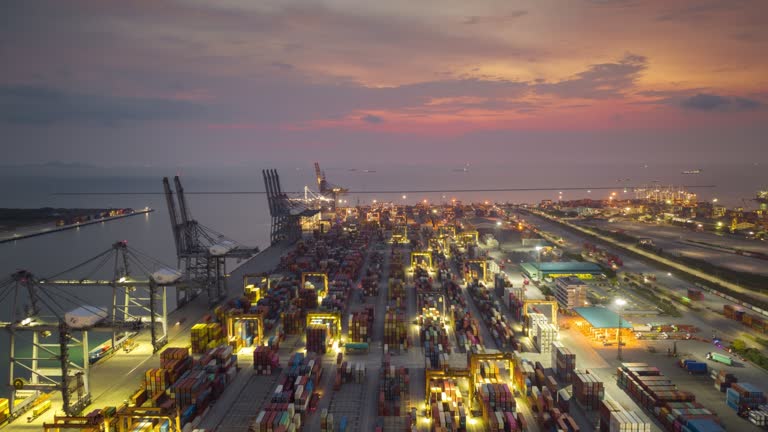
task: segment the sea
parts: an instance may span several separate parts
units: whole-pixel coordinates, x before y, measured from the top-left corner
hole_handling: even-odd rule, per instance
[[[58,208],[153,208],[153,212],[7,243],[0,244],[0,280],[5,280],[17,270],[29,270],[40,280],[74,266],[109,249],[114,242],[125,240],[133,248],[173,268],[177,266],[169,218],[161,183],[163,175],[180,175],[192,217],[204,225],[246,246],[268,247],[270,218],[265,193],[232,194],[228,192],[264,192],[261,167],[225,169],[142,169],[135,170],[58,167],[54,169],[26,170],[8,170],[0,173],[0,207],[11,208],[53,207]],[[692,167],[671,164],[665,165],[613,164],[609,165],[565,164],[557,166],[527,163],[519,160],[509,163],[445,166],[410,164],[324,167],[328,182],[350,188],[351,193],[343,197],[347,205],[365,205],[374,202],[414,203],[425,200],[435,203],[491,201],[517,203],[536,203],[544,199],[604,198],[615,192],[622,197],[633,197],[631,187],[650,184],[711,185],[715,187],[691,189],[703,200],[718,199],[719,203],[730,206],[755,206],[751,199],[759,189],[768,184],[768,177],[763,167],[756,164],[739,164]],[[282,166],[278,169],[283,190],[303,196],[304,186],[316,191],[314,170],[309,166]],[[110,303],[111,290],[81,289],[76,295],[94,305],[106,305]],[[0,333],[0,383],[8,383],[7,333]],[[7,298],[0,306],[0,320],[9,320],[14,303]],[[500,189],[506,188],[530,189],[524,191],[454,192],[458,190]],[[700,175],[681,174],[693,168],[701,169]],[[103,341],[91,336],[91,348]],[[0,395],[7,395],[7,388],[0,386]],[[22,356],[28,348],[16,353]]]

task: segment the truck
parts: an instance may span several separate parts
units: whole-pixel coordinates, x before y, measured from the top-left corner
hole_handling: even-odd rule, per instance
[[[733,366],[733,362],[732,358],[726,355],[716,352],[709,352],[706,356],[707,359],[725,364],[729,366]]]
[[[684,368],[689,374],[706,374],[708,370],[707,364],[703,362],[699,362],[691,359],[685,359],[680,361],[680,367]]]

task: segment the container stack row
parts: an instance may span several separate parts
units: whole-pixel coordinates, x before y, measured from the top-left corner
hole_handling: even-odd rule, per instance
[[[367,371],[364,362],[351,362],[343,360],[343,354],[339,353],[337,356],[336,373],[334,381],[334,390],[339,390],[344,383],[362,383],[365,379]]]
[[[282,317],[283,331],[288,335],[297,335],[303,333],[306,323],[306,316],[303,310],[292,304],[286,311],[282,313]]]
[[[480,329],[479,324],[476,318],[474,318],[470,312],[465,310],[454,309],[454,315],[455,331],[458,349],[462,352],[466,352],[471,351],[472,347],[483,345],[483,341],[479,329]]]
[[[695,395],[691,392],[679,390],[668,378],[662,375],[658,368],[650,366],[644,363],[624,363],[617,371],[617,382],[619,387],[623,389],[642,407],[657,418],[668,431],[679,431],[684,430],[694,432],[706,431],[711,432],[724,431],[718,418],[715,414],[698,404],[680,406],[679,403],[695,403]],[[691,413],[685,409],[694,409]]]
[[[753,384],[747,383],[733,383],[726,391],[726,403],[728,407],[740,413],[756,409],[760,406],[766,403],[764,392]]]
[[[302,430],[306,415],[312,403],[317,399],[312,397],[315,385],[322,377],[322,363],[312,355],[306,356],[300,353],[295,353],[289,360],[268,403],[258,414],[248,430],[252,432],[264,432],[281,430],[288,431],[298,431]]]
[[[408,368],[402,367],[396,367],[392,365],[390,355],[385,354],[380,371],[379,378],[378,415],[383,417],[392,416],[398,417],[406,414],[409,398],[410,385],[409,372]]]
[[[395,308],[390,308],[388,307],[385,313],[384,322],[384,342],[386,349],[403,351],[408,349],[407,331],[406,324],[405,313]]]
[[[734,383],[738,382],[737,377],[733,374],[724,369],[718,371],[714,369],[710,371],[710,376],[714,381],[714,386],[719,392],[723,393]]]
[[[511,348],[517,350],[521,349],[515,338],[514,332],[501,312],[501,305],[491,295],[491,290],[481,284],[476,285],[471,285],[468,289],[471,297],[478,309],[491,335],[499,349]]]
[[[470,415],[469,408],[465,404],[461,393],[456,382],[452,379],[435,379],[430,382],[429,399],[429,407],[431,418],[431,432],[444,432],[462,430],[466,430],[467,426],[467,416]]]
[[[576,365],[576,358],[574,353],[570,349],[565,347],[561,342],[555,341],[552,345],[552,366],[558,379],[569,384],[573,381],[573,376]]]
[[[577,403],[585,410],[597,410],[605,395],[604,386],[603,382],[593,374],[590,374],[588,370],[582,371],[578,370],[574,370],[573,375],[573,396]]]
[[[325,354],[329,345],[331,342],[330,330],[326,324],[318,323],[313,323],[306,327],[306,348],[308,352],[320,354]]]
[[[253,356],[253,362],[254,370],[257,375],[271,375],[279,366],[279,357],[276,351],[266,346],[259,346],[254,349]]]
[[[768,321],[765,320],[757,316],[746,313],[745,309],[742,307],[729,304],[725,304],[723,308],[723,312],[726,318],[737,321],[750,328],[761,333],[765,333],[768,332]]]
[[[191,340],[192,352],[196,354],[201,354],[207,350],[224,343],[222,327],[217,323],[196,323],[191,330]]]
[[[348,340],[352,342],[370,342],[371,340],[373,323],[374,319],[373,312],[373,308],[368,309],[363,311],[355,312],[349,315],[348,324]]]

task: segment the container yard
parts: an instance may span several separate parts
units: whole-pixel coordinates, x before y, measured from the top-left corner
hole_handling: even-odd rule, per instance
[[[190,319],[185,331],[143,367],[129,390],[116,397],[129,403],[99,408],[101,424],[122,417],[129,430],[230,431],[491,431],[718,431],[733,419],[698,401],[695,393],[677,385],[643,355],[635,362],[636,348],[627,348],[625,362],[616,360],[614,345],[596,345],[591,333],[567,326],[575,317],[557,310],[554,298],[530,293],[537,291],[514,263],[504,263],[503,257],[479,241],[478,229],[446,207],[423,205],[397,208],[383,205],[337,210],[322,232],[307,233],[274,256],[269,266],[242,269],[249,274],[228,298]],[[768,419],[765,398],[759,386],[740,381],[732,369],[738,357],[710,346],[706,355],[685,352],[675,358],[657,357],[692,380],[705,380],[708,391],[746,427],[764,425]],[[694,326],[683,323],[661,324],[656,323],[646,333],[695,332]],[[723,308],[725,318],[751,328],[755,325],[739,307]],[[45,418],[52,403],[41,401],[31,413]],[[6,416],[8,402],[0,401],[0,421]],[[428,222],[433,210],[440,210],[438,222]],[[167,417],[157,422],[145,410]],[[57,430],[53,420],[46,420],[48,430]]]

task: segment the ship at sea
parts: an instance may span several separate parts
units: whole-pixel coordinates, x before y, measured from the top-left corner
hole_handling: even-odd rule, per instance
[[[682,174],[691,175],[699,174],[703,171],[700,169],[696,169],[692,170],[688,170],[682,171]]]

